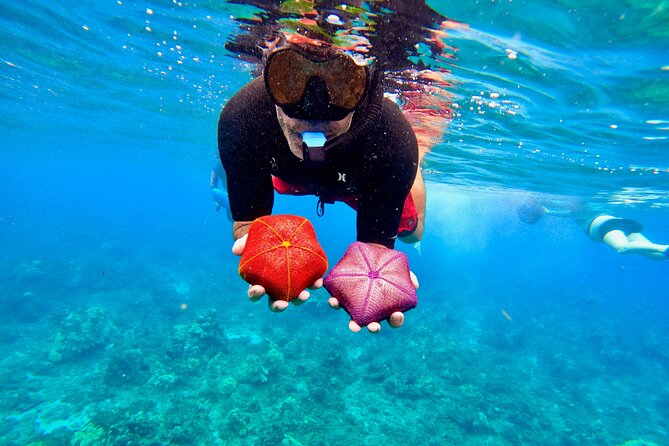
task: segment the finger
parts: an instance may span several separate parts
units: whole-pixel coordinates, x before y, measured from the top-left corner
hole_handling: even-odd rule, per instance
[[[358,325],[355,321],[351,320],[349,323],[349,328],[351,331],[356,333],[360,331],[361,329],[360,325]]]
[[[410,276],[412,283],[417,290],[419,287],[419,283],[416,275],[411,271],[410,272]]]
[[[308,300],[310,296],[310,294],[307,290],[303,290],[297,297],[290,302],[297,306],[298,306],[302,304]]]
[[[274,312],[281,312],[288,308],[289,304],[287,301],[281,300],[274,300],[268,299],[270,310]]]
[[[241,256],[245,246],[247,240],[248,234],[246,234],[240,238],[235,241],[232,248],[232,251],[234,255]]]
[[[257,285],[249,285],[249,287],[247,293],[248,297],[251,301],[256,302],[265,295],[266,291],[263,286]]]
[[[323,285],[323,278],[319,278],[313,285],[308,288],[311,289],[317,289],[322,287]]]
[[[338,299],[334,297],[330,297],[328,300],[328,303],[332,308],[337,310],[341,308]]]
[[[404,314],[401,312],[393,312],[388,320],[389,325],[393,328],[398,328],[402,326],[404,322]]]
[[[381,330],[381,326],[380,323],[376,322],[373,322],[367,325],[367,329],[372,333],[377,333]]]

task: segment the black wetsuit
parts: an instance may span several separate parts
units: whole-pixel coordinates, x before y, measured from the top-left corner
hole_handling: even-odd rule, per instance
[[[341,196],[356,195],[358,199],[357,228],[357,240],[363,242],[381,244],[393,248],[404,203],[413,183],[417,170],[418,152],[415,134],[395,103],[384,99],[382,116],[377,125],[364,137],[350,146],[346,152],[336,155],[321,168],[308,167],[292,153],[278,122],[275,106],[267,94],[262,78],[256,78],[231,98],[221,112],[218,128],[218,142],[220,157],[226,172],[231,211],[235,221],[251,221],[261,216],[271,214],[274,197],[272,175],[292,184],[303,186],[326,202]],[[363,112],[354,113],[353,126]]]

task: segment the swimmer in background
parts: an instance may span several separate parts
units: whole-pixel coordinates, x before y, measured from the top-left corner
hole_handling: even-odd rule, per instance
[[[214,165],[213,165],[210,177],[210,188],[212,192],[212,198],[216,206],[215,208],[217,212],[222,208],[226,211],[226,215],[229,221],[233,221],[230,209],[227,189],[226,176],[223,166],[217,152],[214,157]]]
[[[551,209],[533,199],[525,201],[516,211],[521,221],[532,226],[540,221],[544,215],[573,218],[583,225],[585,231],[592,241],[604,243],[620,254],[635,254],[644,256],[653,260],[669,260],[669,245],[655,244],[642,234],[643,225],[634,220],[614,216],[600,210],[594,212],[591,206],[579,204],[575,205],[569,205],[563,208]]]

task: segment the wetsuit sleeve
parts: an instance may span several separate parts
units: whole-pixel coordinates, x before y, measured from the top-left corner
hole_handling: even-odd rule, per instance
[[[263,142],[266,126],[276,121],[276,116],[272,114],[274,107],[268,101],[261,79],[255,79],[230,99],[221,112],[218,124],[218,144],[219,154],[226,174],[231,213],[234,221],[251,221],[261,216],[271,214],[274,199],[270,165],[269,144]]]
[[[399,108],[391,101],[385,99],[382,119],[377,129],[365,141],[362,182],[357,218],[357,241],[369,243],[378,243],[393,249],[397,234],[404,203],[414,181],[418,166],[418,149],[415,134]]]

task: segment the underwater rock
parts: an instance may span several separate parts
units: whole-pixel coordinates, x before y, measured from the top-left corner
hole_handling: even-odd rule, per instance
[[[38,443],[34,446],[41,445],[70,445],[73,437],[73,432],[65,426],[59,427],[53,430],[48,433],[48,443]],[[28,446],[33,446],[32,444]]]
[[[636,439],[634,440],[630,440],[620,444],[617,446],[658,446],[657,444],[641,439]]]
[[[162,391],[168,391],[172,389],[177,385],[178,381],[178,377],[172,374],[162,374],[158,375],[154,375],[150,378],[148,382],[156,387]]]
[[[245,436],[248,434],[251,423],[251,415],[238,408],[235,408],[229,412],[225,419],[225,424],[229,432],[239,436]]]
[[[271,374],[276,374],[280,373],[281,369],[285,368],[285,358],[284,353],[280,350],[276,344],[271,343],[272,346],[266,354],[261,357],[264,366],[268,369]]]
[[[199,400],[194,394],[185,394],[185,398],[173,398],[167,410],[161,410],[159,418],[161,425],[160,434],[161,442],[152,444],[169,445],[201,445],[218,444],[207,440],[212,436],[212,424],[216,424],[216,430],[222,421],[222,417],[216,407],[209,406],[205,401]],[[154,410],[151,414],[155,414]]]
[[[104,429],[101,427],[89,422],[83,427],[76,432],[74,434],[70,442],[70,446],[94,446],[102,444],[105,444],[106,436]]]
[[[291,435],[287,433],[283,436],[285,437],[282,442],[282,446],[305,446],[300,442],[291,436]],[[369,444],[367,443],[362,443],[365,444]]]
[[[218,391],[223,395],[228,396],[232,395],[239,386],[239,383],[234,378],[227,376],[222,379],[218,384]]]
[[[161,418],[154,416],[157,412],[157,402],[153,400],[154,396],[149,399],[126,399],[122,398],[112,404],[107,404],[99,406],[92,412],[91,421],[81,429],[85,431],[77,438],[81,438],[81,446],[94,445],[158,445],[167,443],[157,440],[163,436],[161,425]]]
[[[74,312],[68,312],[61,323],[53,341],[48,356],[49,360],[55,362],[72,359],[109,344],[118,333],[118,329],[114,325],[107,317],[105,308],[99,307],[92,307],[85,310],[79,309]]]
[[[203,435],[203,433],[196,433],[187,422],[186,424],[182,425],[174,426],[170,432],[168,436],[169,440],[166,444],[173,445],[193,445],[194,441],[193,439]]]
[[[31,291],[24,291],[22,292],[16,291],[6,293],[0,303],[0,311],[3,314],[11,314],[11,318],[25,323],[33,323],[43,318],[48,315],[49,311],[44,308],[49,305],[41,298],[42,293],[37,294]],[[8,330],[4,330],[0,335],[0,342],[9,342],[19,337],[19,332]]]
[[[173,335],[169,340],[168,356],[172,358],[200,358],[205,357],[210,358],[219,353],[228,351],[227,339],[217,317],[217,313],[215,309],[210,309],[206,311],[199,312],[191,323],[178,325],[175,327]]]
[[[413,399],[427,398],[434,395],[436,388],[435,384],[431,377],[427,376],[416,376],[410,375],[404,376],[396,375],[392,375],[385,380],[382,385],[387,392],[400,398]]]
[[[269,372],[262,363],[261,359],[256,354],[247,356],[237,372],[237,381],[249,384],[260,384],[268,381]]]
[[[322,357],[321,358],[321,365],[323,369],[327,370],[331,373],[336,370],[341,370],[345,367],[346,363],[345,359],[340,350],[334,350],[327,355]]]
[[[107,386],[120,387],[128,385],[140,385],[146,382],[149,377],[149,367],[146,363],[144,353],[140,350],[126,350],[113,355],[108,362],[103,381]]]
[[[281,413],[285,420],[298,420],[302,417],[305,412],[303,407],[301,401],[293,396],[289,396],[278,403],[274,405],[274,410],[276,410],[276,413]],[[287,423],[288,421],[283,422]]]
[[[140,437],[149,439],[154,438],[159,426],[156,420],[150,416],[146,415],[143,411],[140,411],[130,417],[126,423],[126,427],[129,433],[136,437]]]
[[[284,435],[280,426],[271,426],[270,428],[265,430],[259,434],[254,444],[258,446],[276,446],[281,445],[284,439]]]
[[[472,414],[471,425],[466,427],[468,432],[472,434],[479,434],[477,435],[487,434],[491,433],[491,427],[487,417],[483,412],[480,411],[475,414]]]
[[[39,279],[47,275],[47,269],[42,260],[32,259],[34,260],[24,260],[17,265],[13,270],[13,277],[21,281],[31,282]]]

